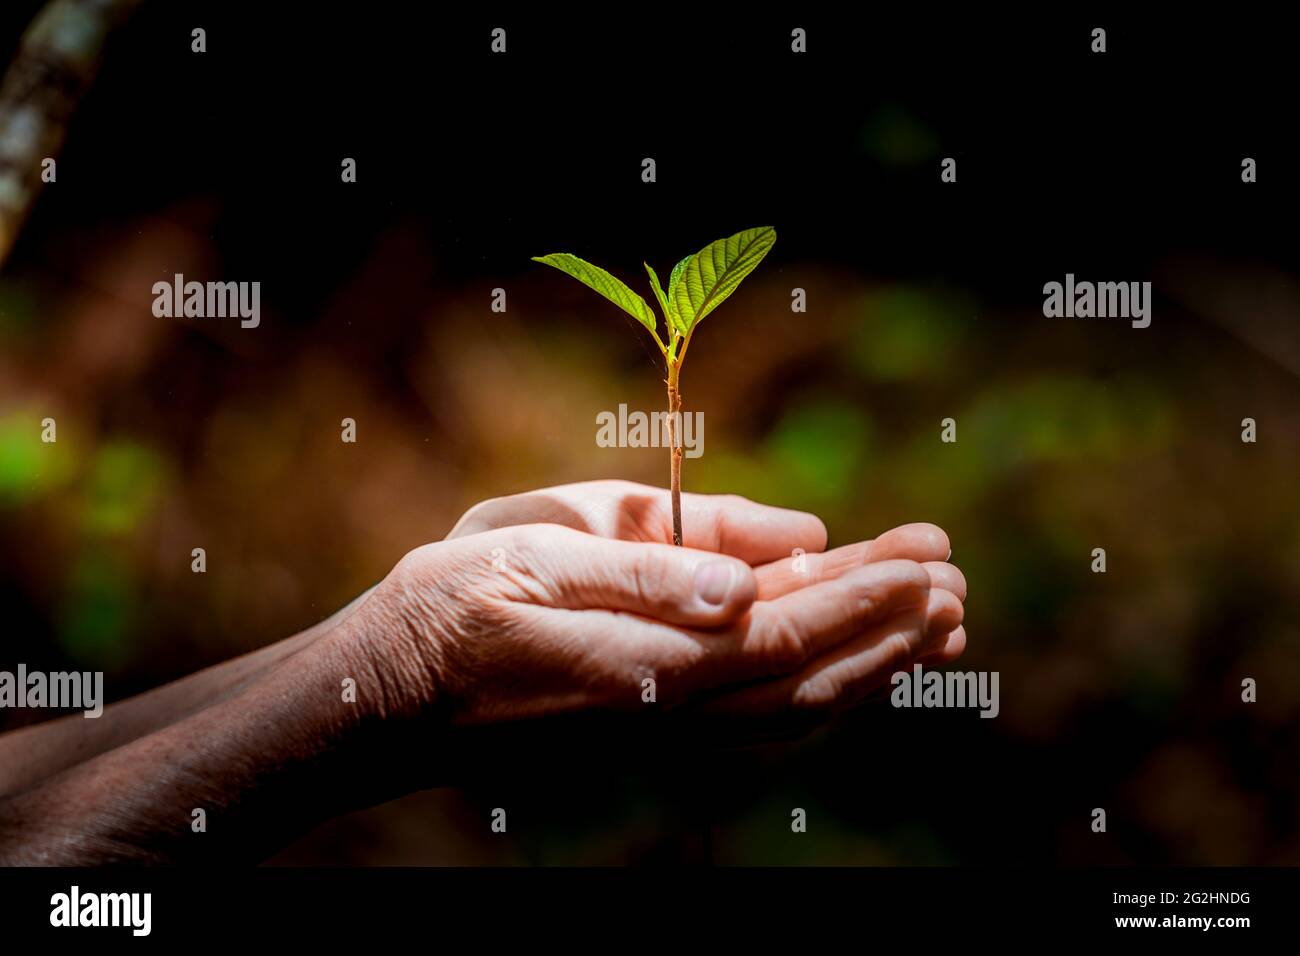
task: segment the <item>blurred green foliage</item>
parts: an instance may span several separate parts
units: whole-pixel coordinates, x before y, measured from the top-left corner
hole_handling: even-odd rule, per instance
[[[141,444],[118,440],[106,443],[97,449],[91,461],[84,488],[84,513],[82,525],[88,535],[109,537],[134,532],[156,506],[165,483],[165,461],[157,452]]]
[[[60,598],[57,623],[59,640],[64,651],[84,668],[112,671],[131,655],[136,637],[132,632],[140,624],[141,600],[130,569],[112,548],[98,546],[89,548],[71,564]]]
[[[878,291],[863,297],[858,307],[861,318],[856,324],[850,356],[855,365],[868,380],[880,382],[898,382],[942,375],[961,354],[972,305],[966,298],[908,286],[899,286]]]

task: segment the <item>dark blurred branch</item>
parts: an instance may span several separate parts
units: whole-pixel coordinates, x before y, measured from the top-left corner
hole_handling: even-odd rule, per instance
[[[22,38],[16,57],[0,85],[0,266],[6,259],[42,186],[42,160],[55,157],[63,142],[71,116],[95,75],[108,35],[140,4],[141,0],[52,0],[36,17]]]

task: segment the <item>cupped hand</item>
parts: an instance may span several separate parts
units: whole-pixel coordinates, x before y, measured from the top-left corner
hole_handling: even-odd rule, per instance
[[[911,523],[889,530],[876,538],[847,545],[822,554],[828,538],[824,523],[814,514],[756,503],[739,495],[682,494],[684,546],[729,555],[755,565],[760,599],[780,596],[800,587],[828,580],[873,561],[904,559],[921,563],[930,575],[932,589],[947,591],[964,604],[967,584],[959,570],[948,562],[952,552],[947,534],[930,523]],[[672,543],[672,519],[667,491],[638,483],[611,479],[575,483],[485,500],[466,512],[448,535],[448,540],[499,528],[542,522],[559,524],[601,537],[630,541]],[[922,662],[930,666],[954,661],[965,649],[965,630],[957,626]]]
[[[936,651],[961,622],[961,603],[950,592],[932,589],[930,572],[916,561],[893,558],[845,565],[802,588],[734,557],[696,548],[608,539],[550,523],[500,528],[425,546],[409,553],[343,625],[382,687],[385,712],[411,713],[437,707],[456,725],[481,725],[586,710],[639,710],[652,698],[659,708],[700,701],[706,692],[725,692],[709,702],[731,713],[824,715],[851,703],[919,656]]]

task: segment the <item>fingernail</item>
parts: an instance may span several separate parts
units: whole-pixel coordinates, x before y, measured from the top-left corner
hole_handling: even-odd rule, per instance
[[[725,601],[732,587],[735,573],[731,564],[724,562],[708,562],[698,568],[695,579],[696,593],[706,604],[719,605]]]
[[[953,553],[952,549],[950,548],[949,554],[945,561],[950,561]]]

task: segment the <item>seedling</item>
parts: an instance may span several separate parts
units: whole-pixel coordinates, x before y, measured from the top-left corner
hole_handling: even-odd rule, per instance
[[[673,268],[666,293],[651,265],[643,263],[663,315],[667,342],[659,333],[657,316],[643,298],[607,271],[569,253],[556,253],[532,258],[567,273],[613,302],[646,327],[665,359],[668,412],[666,420],[670,439],[670,484],[674,545],[682,545],[681,492],[682,465],[680,372],[694,331],[701,320],[723,302],[756,267],[775,243],[776,235],[772,227],[758,227],[713,242],[694,255],[688,255]]]

